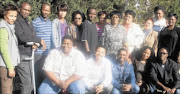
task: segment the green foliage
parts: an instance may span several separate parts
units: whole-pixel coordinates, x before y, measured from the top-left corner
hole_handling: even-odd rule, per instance
[[[143,22],[145,18],[150,16],[153,17],[154,15],[154,7],[158,6],[156,5],[161,5],[165,7],[166,9],[166,16],[168,12],[172,12],[176,13],[180,18],[180,9],[179,4],[180,6],[180,1],[178,0],[0,0],[0,6],[3,6],[9,3],[13,3],[19,6],[22,2],[29,2],[31,5],[32,9],[29,19],[32,20],[40,15],[40,9],[42,4],[45,3],[51,4],[52,10],[50,17],[51,20],[58,16],[56,15],[57,11],[57,5],[63,3],[67,4],[68,6],[68,13],[66,17],[67,20],[70,24],[71,20],[71,16],[72,12],[76,10],[80,10],[84,12],[86,15],[87,8],[91,6],[95,7],[97,10],[98,11],[104,10],[108,12],[110,12],[116,9],[113,9],[113,5],[115,4],[120,6],[124,6],[121,11],[123,12],[128,9],[134,10],[136,13],[136,23],[143,25]],[[180,20],[179,18],[178,23],[180,26]]]

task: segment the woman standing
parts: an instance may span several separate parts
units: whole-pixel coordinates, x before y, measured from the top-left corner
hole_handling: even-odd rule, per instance
[[[85,50],[84,45],[82,41],[82,36],[83,26],[82,25],[86,18],[85,17],[84,13],[78,10],[79,11],[74,11],[72,15],[72,24],[71,25],[67,27],[66,32],[66,34],[72,36],[74,44],[72,45],[81,51],[84,52]]]
[[[3,13],[2,13],[4,17],[0,22],[0,94],[12,94],[13,88],[13,77],[15,77],[15,72],[14,68],[19,62],[20,64],[20,59],[18,47],[18,42],[16,36],[15,37],[14,22],[16,21],[17,15],[17,7],[11,4],[4,6],[4,10]]]
[[[167,17],[168,19],[168,26],[166,27],[160,32],[159,37],[158,48],[160,48],[164,47],[168,48],[168,50],[170,58],[176,61],[177,61],[177,58],[178,52],[180,49],[180,45],[179,41],[180,43],[180,37],[179,39],[180,35],[180,28],[176,26],[176,21],[177,23],[178,18],[177,14],[171,13],[169,13]]]
[[[158,33],[152,29],[153,25],[153,19],[151,18],[147,18],[145,21],[144,28],[143,33],[144,31],[144,41],[142,45],[142,47],[147,46],[152,47],[150,48],[154,48],[153,49],[156,55],[157,53],[158,39]]]
[[[164,17],[165,12],[165,8],[161,6],[157,6],[157,8],[156,6],[154,10],[155,16],[153,19],[154,23],[153,30],[158,32],[159,33],[162,29],[163,28],[167,26],[166,21],[166,19]]]
[[[65,31],[67,27],[67,24],[65,19],[67,12],[68,8],[67,5],[63,4],[59,4],[61,5],[58,5],[57,9],[58,13],[58,18],[55,18],[52,23],[52,39],[53,47],[56,48],[61,46],[61,41],[66,32]]]
[[[125,28],[127,32],[127,39],[128,51],[129,57],[133,51],[138,49],[143,42],[144,36],[143,32],[140,27],[140,26],[136,24],[133,22],[135,18],[135,14],[136,15],[134,11],[130,10],[128,10],[125,12],[125,16],[124,20],[125,20],[123,24],[123,25]]]
[[[105,46],[107,50],[107,54],[110,58],[115,60],[116,59],[116,55],[119,49],[125,47],[125,45],[123,44],[125,44],[127,39],[126,38],[126,32],[125,28],[121,25],[120,26],[119,21],[121,17],[120,13],[117,11],[113,11],[110,13],[111,23],[112,24],[107,24],[104,28],[104,30],[102,36],[102,44],[105,45]]]

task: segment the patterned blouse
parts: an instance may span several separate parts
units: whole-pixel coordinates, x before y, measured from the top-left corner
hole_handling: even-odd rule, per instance
[[[117,52],[119,49],[123,47],[123,42],[124,44],[127,40],[127,34],[125,28],[123,26],[119,24],[115,27],[111,24],[107,24],[104,29],[104,31],[102,35],[101,41],[104,46],[105,44],[105,46],[107,50],[107,55],[110,56],[111,59],[115,59],[116,57]]]

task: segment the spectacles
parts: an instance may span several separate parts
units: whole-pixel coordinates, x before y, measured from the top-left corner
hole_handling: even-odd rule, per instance
[[[75,18],[76,21],[77,19],[80,20],[83,18]]]
[[[161,52],[159,54],[165,55],[169,53],[165,53]]]

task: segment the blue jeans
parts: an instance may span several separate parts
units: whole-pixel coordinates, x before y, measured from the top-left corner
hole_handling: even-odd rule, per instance
[[[61,90],[61,88],[59,86],[55,85],[53,85],[51,81],[49,79],[45,79],[40,86],[38,90],[38,94],[58,94]],[[67,91],[72,94],[85,94],[85,85],[83,81],[82,80],[78,80],[74,82],[73,82],[68,86]]]
[[[135,84],[136,85],[132,85],[132,90],[131,88],[130,92],[126,93],[129,94],[137,94],[140,90],[139,86]],[[120,89],[114,88],[113,87],[111,94],[122,94],[122,91],[120,87]],[[123,92],[123,94],[124,94],[124,93]]]

